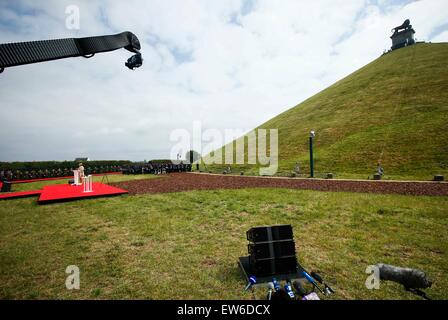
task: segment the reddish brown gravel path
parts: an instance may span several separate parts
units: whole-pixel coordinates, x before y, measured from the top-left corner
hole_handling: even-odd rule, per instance
[[[302,189],[324,191],[339,191],[390,194],[415,195],[444,196],[448,196],[448,183],[428,182],[373,181],[357,180],[330,180],[287,178],[258,177],[221,175],[202,174],[188,173],[176,173],[164,176],[160,178],[128,181],[115,183],[112,185],[128,190],[130,194],[163,193],[193,190],[232,189],[247,188],[279,188]]]

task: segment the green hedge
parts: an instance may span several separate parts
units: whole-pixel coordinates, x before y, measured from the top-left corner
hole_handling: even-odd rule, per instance
[[[0,162],[0,170],[29,170],[62,169],[69,168],[67,169],[77,168],[80,162],[70,161],[36,161],[34,162]],[[131,161],[125,160],[104,160],[102,161],[84,161],[83,164],[85,168],[91,167],[108,166],[121,166],[126,165],[131,163]]]

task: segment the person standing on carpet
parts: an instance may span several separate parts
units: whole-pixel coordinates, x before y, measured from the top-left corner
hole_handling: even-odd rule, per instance
[[[79,163],[78,172],[79,170],[79,177],[82,182],[84,180],[82,180],[85,176],[84,171],[84,167],[82,163]]]

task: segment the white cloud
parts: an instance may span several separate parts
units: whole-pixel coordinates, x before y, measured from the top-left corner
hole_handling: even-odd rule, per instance
[[[194,120],[202,120],[204,128],[252,128],[294,105],[376,58],[390,46],[390,29],[409,17],[420,39],[446,42],[447,34],[441,30],[448,17],[447,3],[443,0],[424,0],[399,4],[393,1],[344,0],[334,1],[260,0],[249,3],[242,0],[222,1],[189,0],[117,1],[69,1],[51,0],[39,3],[29,0],[0,3],[0,38],[3,42],[65,37],[78,37],[119,32],[129,30],[137,34],[142,43],[144,66],[132,73],[122,65],[131,54],[124,50],[98,55],[91,59],[77,58],[7,69],[0,77],[0,115],[3,120],[0,130],[2,136],[0,160],[70,159],[83,154],[95,159],[114,158],[138,160],[170,156],[169,132],[177,128],[191,129]],[[81,30],[75,31],[65,29],[65,7],[69,4],[78,4],[81,10]],[[440,34],[429,39],[438,29]]]
[[[445,32],[442,32],[437,35],[430,40],[433,42],[448,42],[448,31],[443,31]]]

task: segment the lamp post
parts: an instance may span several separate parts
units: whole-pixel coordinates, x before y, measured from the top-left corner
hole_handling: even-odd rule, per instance
[[[313,130],[311,131],[310,132],[309,141],[310,159],[310,174],[311,178],[314,178],[314,165],[313,148],[313,140],[315,136],[315,131]]]

